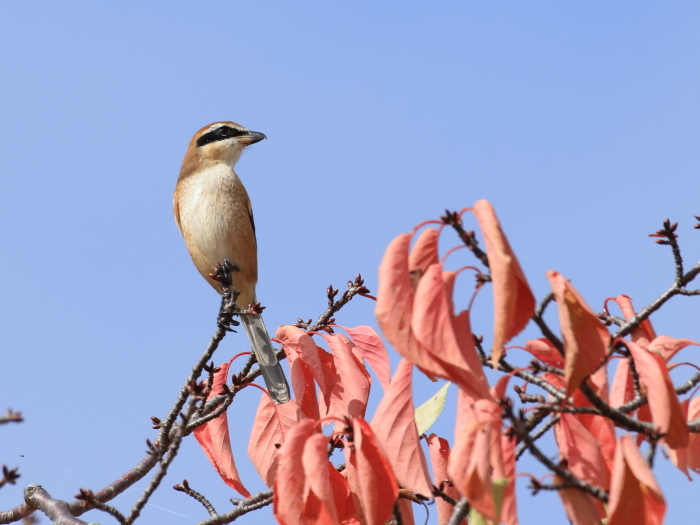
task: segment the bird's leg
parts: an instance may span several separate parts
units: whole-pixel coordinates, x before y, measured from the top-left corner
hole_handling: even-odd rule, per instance
[[[240,271],[236,265],[225,259],[222,263],[218,263],[214,269],[214,273],[209,275],[213,279],[222,283],[222,297],[217,324],[219,327],[231,332],[236,332],[230,326],[232,325],[237,326],[241,323],[231,317],[238,314],[240,310],[235,303],[240,292],[237,290],[231,290],[232,282],[231,273],[235,271]]]

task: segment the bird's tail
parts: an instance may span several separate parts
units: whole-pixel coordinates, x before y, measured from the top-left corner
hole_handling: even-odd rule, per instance
[[[275,403],[280,404],[290,401],[289,387],[283,370],[278,360],[261,316],[256,316],[242,315],[240,317],[252,346],[258,362],[270,396]]]

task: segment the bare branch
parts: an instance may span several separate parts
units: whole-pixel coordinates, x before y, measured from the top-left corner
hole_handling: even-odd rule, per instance
[[[24,491],[25,502],[32,508],[42,511],[54,524],[61,525],[88,525],[87,523],[74,517],[68,508],[68,504],[64,501],[52,498],[40,485],[29,485]]]

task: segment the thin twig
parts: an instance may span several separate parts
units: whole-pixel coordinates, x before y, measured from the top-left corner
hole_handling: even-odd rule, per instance
[[[556,423],[560,421],[561,416],[554,416],[544,425],[530,436],[532,441],[534,442],[548,432]],[[527,448],[525,444],[521,444],[515,454],[516,460],[519,459]]]
[[[474,231],[465,231],[463,227],[461,219],[458,212],[446,210],[445,215],[440,217],[443,223],[450,226],[455,230],[459,237],[469,250],[471,250],[474,255],[486,268],[490,268],[487,255],[479,248]]]
[[[211,517],[195,525],[224,525],[232,522],[241,516],[250,512],[271,504],[273,500],[273,490],[259,493],[245,500],[241,500],[235,509],[226,513]]]
[[[208,499],[201,494],[190,487],[188,482],[185,478],[181,484],[177,484],[172,488],[178,491],[183,492],[197,501],[203,505],[211,517],[219,516],[211,503],[210,503]]]

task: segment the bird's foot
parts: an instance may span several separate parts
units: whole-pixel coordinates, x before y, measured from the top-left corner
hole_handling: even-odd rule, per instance
[[[231,286],[232,284],[231,276],[232,272],[236,272],[241,270],[237,266],[226,259],[224,259],[223,263],[218,263],[213,269],[215,273],[209,274],[212,279],[221,283],[225,286]]]

